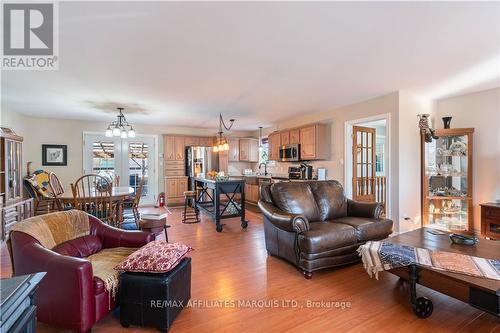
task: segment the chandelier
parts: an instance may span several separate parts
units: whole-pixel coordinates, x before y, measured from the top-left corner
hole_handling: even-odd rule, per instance
[[[219,128],[217,140],[214,146],[213,147],[213,151],[216,152],[228,151],[229,149],[229,145],[227,139],[222,135],[224,134],[223,129],[227,130],[225,131],[230,131],[234,123],[235,119],[231,119],[229,120],[230,122],[229,126],[226,125],[223,118],[221,114],[219,116]]]
[[[127,137],[134,138],[136,134],[132,126],[127,121],[125,117],[122,112],[124,108],[118,106],[119,113],[117,116],[117,120],[111,122],[105,132],[105,137],[111,137],[116,136],[114,137],[129,138]]]

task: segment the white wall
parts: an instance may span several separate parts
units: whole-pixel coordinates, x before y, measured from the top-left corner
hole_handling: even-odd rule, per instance
[[[480,229],[480,209],[479,204],[482,203],[500,200],[500,88],[488,90],[440,100],[437,101],[437,126],[442,129],[442,122],[440,118],[446,116],[452,116],[451,128],[475,128],[473,148],[473,194],[474,216],[474,228],[477,233]]]
[[[345,126],[346,121],[356,120],[389,113],[391,116],[391,174],[391,181],[392,201],[390,205],[391,209],[391,216],[395,217],[399,216],[398,209],[398,140],[398,128],[399,96],[398,92],[389,94],[358,103],[319,113],[306,114],[299,117],[292,117],[285,121],[280,122],[277,126],[267,128],[262,131],[264,136],[276,130],[291,128],[313,123],[325,123],[329,126],[330,154],[328,160],[316,161],[311,163],[314,168],[323,167],[327,169],[327,175],[328,179],[336,179],[345,185],[344,172]],[[281,173],[286,173],[290,163],[276,163],[276,167],[270,172]],[[398,228],[396,223],[395,230]]]
[[[398,193],[399,207],[399,231],[402,232],[414,229],[421,226],[421,146],[420,132],[418,126],[418,114],[429,113],[433,118],[434,112],[434,103],[430,101],[421,98],[408,92],[399,91],[399,133],[398,138],[399,160],[399,189]]]
[[[59,177],[65,188],[69,189],[69,185],[82,175],[83,171],[83,132],[93,132],[104,133],[107,123],[77,120],[42,118],[33,117],[2,109],[1,126],[12,127],[16,133],[24,137],[23,152],[24,174],[26,174],[26,162],[32,161],[31,171],[41,168],[45,170],[55,172]],[[213,129],[188,128],[144,125],[136,124],[135,127],[137,134],[157,135],[158,139],[158,145],[157,150],[159,154],[163,154],[163,145],[162,134],[175,134],[205,136],[214,136],[217,130]],[[68,166],[42,166],[42,144],[64,144],[68,146]],[[163,175],[163,158],[158,158],[158,190],[162,192],[164,188]],[[232,135],[245,137],[249,136],[250,132],[233,132]],[[214,118],[214,123],[217,124],[218,118]]]

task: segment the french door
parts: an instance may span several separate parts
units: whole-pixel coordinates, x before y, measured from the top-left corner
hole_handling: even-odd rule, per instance
[[[153,136],[137,136],[133,138],[122,139],[119,137],[106,137],[105,135],[86,133],[84,135],[84,149],[83,168],[85,174],[92,173],[103,175],[119,186],[129,186],[133,188],[135,193],[141,180],[144,179],[144,184],[142,192],[141,203],[154,203],[156,190],[156,174],[155,166],[156,148],[155,141]]]
[[[353,126],[353,143],[352,148],[353,174],[352,185],[353,199],[358,201],[375,202],[376,200],[375,172],[376,160],[376,130],[377,129],[357,126]]]

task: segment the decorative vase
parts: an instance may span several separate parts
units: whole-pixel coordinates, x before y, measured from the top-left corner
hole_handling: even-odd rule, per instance
[[[442,118],[443,124],[445,129],[449,129],[450,127],[451,122],[452,118],[453,117],[444,117]]]

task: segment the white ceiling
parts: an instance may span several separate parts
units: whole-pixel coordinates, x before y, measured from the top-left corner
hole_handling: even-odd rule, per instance
[[[219,111],[227,118],[237,118],[236,129],[252,129],[300,114],[326,110],[399,90],[409,90],[438,97],[465,91],[498,86],[499,74],[490,68],[486,76],[460,84],[449,82],[473,72],[476,66],[500,59],[499,2],[433,2],[312,3],[284,2],[197,3],[193,2],[60,2],[59,13],[59,71],[3,71],[2,76],[2,108],[39,116],[110,121],[114,116],[114,108],[117,104],[126,106],[125,113],[132,122],[175,126],[216,127]],[[440,83],[451,86],[449,92]]]

